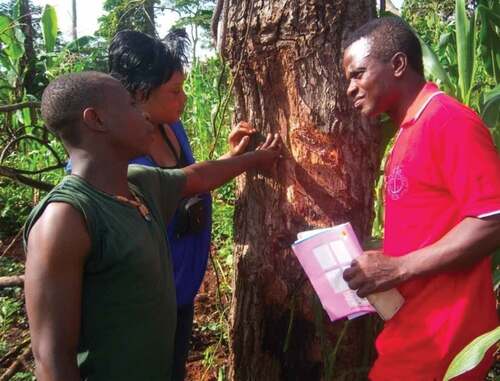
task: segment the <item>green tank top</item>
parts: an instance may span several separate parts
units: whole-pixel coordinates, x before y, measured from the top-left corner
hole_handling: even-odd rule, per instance
[[[176,304],[171,256],[164,232],[168,221],[174,213],[185,183],[185,176],[181,170],[164,170],[133,165],[129,167],[129,188],[148,206],[152,218],[149,222],[144,219],[136,208],[116,200],[110,195],[98,190],[79,177],[69,175],[45,197],[31,213],[26,223],[24,237],[26,242],[30,230],[50,202],[66,202],[81,212],[85,220],[91,240],[91,250],[85,265],[83,282],[81,331],[77,358],[82,380],[97,381],[170,381],[173,356],[173,347],[176,324]]]

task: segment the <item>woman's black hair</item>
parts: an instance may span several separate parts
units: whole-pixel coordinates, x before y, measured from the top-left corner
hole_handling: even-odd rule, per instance
[[[108,67],[110,75],[119,80],[134,97],[140,94],[143,99],[148,99],[152,90],[167,82],[176,71],[183,71],[188,60],[186,52],[189,41],[188,35],[184,29],[172,29],[162,41],[141,32],[127,30],[118,32],[112,40],[108,50]]]

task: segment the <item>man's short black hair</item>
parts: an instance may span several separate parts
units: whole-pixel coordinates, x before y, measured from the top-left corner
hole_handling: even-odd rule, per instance
[[[398,17],[392,16],[388,16],[372,20],[362,26],[356,30],[349,36],[344,45],[345,49],[360,39],[365,38],[369,39],[372,43],[372,53],[378,58],[386,62],[388,62],[396,53],[401,52],[407,56],[410,67],[419,74],[423,76],[424,74],[421,45],[417,37],[406,22]]]
[[[78,144],[80,139],[78,125],[82,118],[83,111],[87,108],[92,107],[104,106],[106,97],[103,89],[107,80],[116,81],[108,75],[103,73],[90,71],[88,72],[74,73],[62,75],[50,82],[43,92],[41,103],[41,113],[48,129],[58,136],[64,141],[73,144]]]
[[[110,74],[121,82],[128,91],[135,97],[140,93],[146,100],[150,95],[151,91],[168,81],[176,71],[183,71],[187,61],[187,56],[186,52],[189,41],[188,35],[184,29],[172,29],[166,36],[163,41],[141,32],[127,30],[118,32],[113,39],[108,50],[108,66]]]

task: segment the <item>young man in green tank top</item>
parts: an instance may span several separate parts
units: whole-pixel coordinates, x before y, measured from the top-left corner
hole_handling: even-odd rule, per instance
[[[60,137],[73,163],[72,175],[66,177],[33,211],[27,221],[24,235],[27,254],[25,281],[26,302],[38,381],[53,381],[169,381],[171,377],[171,364],[176,315],[175,293],[168,245],[164,237],[164,228],[171,217],[180,198],[211,190],[248,169],[265,169],[271,167],[279,157],[280,140],[269,136],[261,149],[230,159],[199,163],[179,170],[166,170],[127,165],[130,159],[147,153],[153,128],[118,81],[105,74],[87,72],[62,76],[49,84],[42,97],[42,115],[48,127]]]

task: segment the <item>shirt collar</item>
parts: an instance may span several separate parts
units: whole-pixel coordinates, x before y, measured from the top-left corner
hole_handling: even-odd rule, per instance
[[[437,85],[431,82],[427,82],[420,91],[416,98],[410,106],[407,111],[402,123],[401,124],[401,128],[409,127],[415,123],[419,118],[432,98],[436,94],[442,93],[439,89]]]

